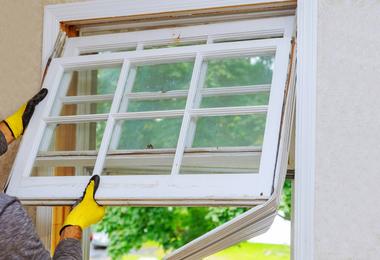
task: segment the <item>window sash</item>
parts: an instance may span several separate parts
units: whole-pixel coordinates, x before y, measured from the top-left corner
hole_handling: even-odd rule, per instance
[[[42,202],[49,204],[71,203],[78,196],[87,181],[88,177],[77,176],[68,178],[56,177],[29,177],[29,172],[33,166],[44,131],[47,123],[58,122],[62,123],[75,122],[88,122],[98,120],[108,120],[101,146],[95,163],[94,174],[100,174],[103,168],[112,133],[116,120],[130,118],[150,118],[154,116],[169,116],[187,115],[187,119],[182,128],[180,136],[180,142],[176,149],[176,156],[171,176],[103,176],[102,185],[97,196],[102,203],[109,204],[156,205],[241,205],[250,206],[259,204],[268,199],[272,191],[272,184],[280,121],[286,75],[290,45],[289,38],[257,40],[189,46],[155,50],[134,51],[75,57],[66,57],[57,59],[53,61],[45,82],[45,87],[49,87],[49,98],[43,101],[36,111],[35,115],[24,138],[13,169],[13,175],[7,192],[29,203]],[[169,62],[186,60],[195,58],[196,67],[192,72],[199,75],[202,61],[212,58],[218,58],[245,55],[258,55],[276,53],[270,98],[268,107],[204,108],[203,109],[187,107],[183,110],[127,113],[117,113],[124,91],[124,87],[132,65],[139,64],[150,64],[164,61]],[[254,113],[268,112],[259,174],[225,174],[217,176],[212,174],[196,175],[178,175],[179,167],[184,151],[186,140],[184,131],[190,128],[189,120],[190,116],[199,116],[214,113],[214,115]],[[64,71],[81,68],[94,68],[104,64],[108,65],[123,64],[117,88],[115,92],[110,114],[69,116],[61,117],[49,117],[49,112],[54,104],[55,96],[59,91],[58,87]],[[79,98],[81,102],[95,96],[67,97],[65,101],[72,102]],[[196,83],[192,83],[193,87],[188,90],[188,100],[195,98]],[[220,93],[225,94],[219,89],[201,90]],[[236,188],[230,188],[233,182],[237,183]],[[237,87],[234,91],[243,91]]]

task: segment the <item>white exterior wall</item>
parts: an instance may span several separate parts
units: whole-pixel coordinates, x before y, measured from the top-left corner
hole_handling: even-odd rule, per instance
[[[369,260],[380,259],[380,94],[380,1],[373,0],[355,1],[319,0],[318,19],[317,84],[316,156],[315,255],[315,259],[320,260],[358,259]]]

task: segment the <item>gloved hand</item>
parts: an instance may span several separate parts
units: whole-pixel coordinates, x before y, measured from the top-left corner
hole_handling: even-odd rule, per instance
[[[105,208],[99,205],[95,200],[95,194],[99,185],[100,179],[99,175],[94,175],[90,180],[86,188],[80,201],[72,210],[67,217],[62,228],[60,232],[67,226],[79,226],[83,230],[89,226],[98,222],[102,219],[105,213]]]
[[[47,88],[43,88],[31,99],[25,104],[19,108],[19,110],[15,113],[6,119],[5,118],[5,122],[12,133],[15,139],[16,139],[21,135],[23,134],[25,130],[28,125],[31,118],[35,110],[35,108],[46,96],[48,92]]]

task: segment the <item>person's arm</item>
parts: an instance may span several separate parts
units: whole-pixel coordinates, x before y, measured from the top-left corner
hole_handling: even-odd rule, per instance
[[[76,260],[82,259],[81,241],[82,235],[82,230],[98,222],[103,218],[105,211],[104,207],[98,204],[95,199],[95,194],[99,185],[100,179],[99,175],[94,175],[90,180],[86,188],[80,201],[73,209],[67,217],[63,226],[60,232],[60,242],[57,247],[54,254],[53,260],[68,259]]]
[[[53,260],[67,259],[74,260],[81,260],[82,258],[81,237],[82,239],[82,229],[78,226],[66,226],[61,232],[61,233],[60,241],[55,251],[54,255]]]
[[[19,110],[11,116],[7,117],[4,121],[0,122],[0,155],[4,154],[7,150],[9,144],[23,134],[35,110],[35,108],[46,96],[48,92],[47,89],[41,89],[36,95],[25,104],[19,108]]]
[[[15,139],[12,134],[5,122],[0,122],[0,155],[1,155],[7,152],[8,146],[11,142],[13,142]]]
[[[11,197],[3,193],[0,193],[0,249],[0,259],[34,259],[49,260],[51,259],[50,254],[45,248],[38,236],[33,226],[32,221],[19,201],[15,197]]]

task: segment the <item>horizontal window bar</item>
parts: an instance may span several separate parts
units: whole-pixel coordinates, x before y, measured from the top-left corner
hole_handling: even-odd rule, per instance
[[[218,116],[239,115],[245,115],[262,113],[266,113],[268,109],[268,106],[246,106],[244,107],[230,107],[212,108],[192,109],[190,112],[191,115],[195,117],[199,117]]]
[[[222,96],[238,94],[249,94],[263,92],[269,92],[270,90],[270,86],[269,84],[267,85],[259,85],[245,86],[227,87],[207,88],[202,89],[201,92],[202,96]]]
[[[244,94],[264,92],[269,92],[271,86],[268,84],[264,85],[241,86],[229,87],[224,87],[208,88],[202,89],[201,94],[204,96],[221,96],[225,95]],[[173,90],[175,91],[161,92],[141,92],[131,93],[127,94],[128,98],[132,100],[152,100],[159,99],[174,98],[187,97],[189,91],[185,90]]]
[[[111,115],[115,120],[132,119],[148,119],[163,118],[178,117],[183,116],[184,112],[184,110],[167,110],[165,111],[159,111],[129,112],[111,114]]]
[[[195,57],[198,52],[206,59],[211,58],[216,58],[231,57],[245,55],[257,55],[272,54],[276,51],[277,45],[287,39],[266,39],[264,40],[258,40],[239,42],[210,44],[195,46],[187,46],[174,48],[158,49],[144,50],[114,53],[109,53],[85,56],[57,58],[55,61],[61,64],[66,69],[90,68],[99,66],[121,64],[125,58],[126,59],[135,64],[154,64],[166,62],[183,61],[196,58]]]
[[[96,102],[109,101],[113,100],[114,95],[112,94],[107,94],[103,95],[90,95],[74,96],[70,96],[62,97],[61,100],[63,104],[76,104],[85,103]]]
[[[37,156],[37,158],[44,157],[49,157],[66,156],[97,156],[98,152],[99,151],[90,150],[86,151],[82,150],[84,151],[55,151],[39,152]]]
[[[108,114],[91,114],[87,115],[67,116],[48,117],[43,120],[47,123],[63,123],[61,124],[70,123],[89,122],[103,121],[108,119]]]
[[[185,153],[193,154],[200,153],[240,153],[255,152],[259,153],[262,151],[262,147],[248,146],[243,146],[241,147],[215,147],[193,148],[186,148]],[[53,152],[39,152],[36,160],[46,160],[49,158],[59,157],[60,158],[77,158],[86,157],[97,156],[98,152],[96,151],[57,151]],[[139,155],[162,154],[174,154],[176,149],[174,148],[163,148],[161,149],[148,149],[126,150],[114,150],[107,153],[109,155]]]
[[[127,97],[132,100],[150,100],[161,99],[172,98],[187,97],[188,91],[186,90],[173,90],[175,91],[159,92],[141,92],[131,93],[127,94]]]

